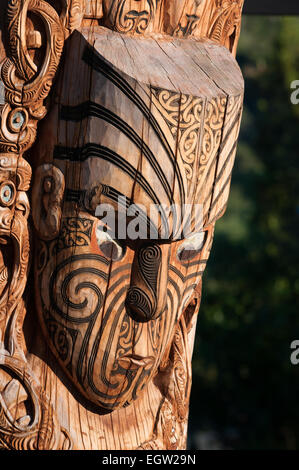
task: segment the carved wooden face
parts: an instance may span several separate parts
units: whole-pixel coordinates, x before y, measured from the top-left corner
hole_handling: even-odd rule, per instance
[[[209,255],[215,222],[225,211],[239,127],[243,89],[241,74],[230,52],[215,44],[177,39],[158,43],[150,38],[137,39],[119,35],[100,27],[91,40],[89,31],[73,34],[66,51],[64,67],[57,88],[56,104],[40,129],[36,152],[38,156],[32,197],[34,221],[39,240],[35,267],[38,313],[46,339],[62,368],[79,391],[93,404],[111,410],[128,404],[140,396],[144,388],[157,372],[162,360],[166,362],[176,326],[200,281]],[[184,232],[186,208],[192,208],[190,231]],[[143,223],[143,239],[132,237],[132,227],[139,228]],[[177,226],[170,209],[174,204],[182,222]],[[202,216],[201,223],[195,224],[198,206]],[[134,49],[136,61],[127,54]],[[212,55],[213,68],[207,55]],[[166,74],[160,72],[169,66]]]

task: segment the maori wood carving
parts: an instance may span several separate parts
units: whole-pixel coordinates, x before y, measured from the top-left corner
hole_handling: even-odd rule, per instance
[[[240,32],[242,0],[1,0],[0,68],[0,371],[0,449],[184,449],[186,445],[193,345],[201,294],[202,278],[212,245],[215,224],[226,209],[242,110],[243,78],[234,57]]]

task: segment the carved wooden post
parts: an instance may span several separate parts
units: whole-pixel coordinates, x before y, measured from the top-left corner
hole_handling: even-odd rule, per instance
[[[242,76],[234,57],[240,30],[242,0],[1,0],[2,32],[5,50],[0,40],[1,72],[0,191],[0,447],[13,449],[184,449],[186,444],[189,398],[191,383],[191,361],[197,314],[200,302],[201,280],[212,244],[214,225],[226,208],[242,110],[243,88]],[[35,182],[30,187],[32,170]]]

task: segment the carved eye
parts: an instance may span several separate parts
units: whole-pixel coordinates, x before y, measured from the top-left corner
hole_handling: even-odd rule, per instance
[[[108,232],[103,231],[103,226],[98,226],[96,230],[96,236],[98,245],[100,249],[105,257],[114,261],[118,261],[122,259],[125,255],[126,249],[122,246],[115,240],[111,236]]]
[[[14,184],[11,182],[3,182],[0,186],[0,203],[5,206],[10,206],[14,201],[16,192]]]
[[[179,247],[177,251],[177,256],[180,261],[188,261],[192,259],[198,255],[202,249],[206,238],[206,232],[200,232],[192,235],[186,239],[184,241]]]
[[[28,121],[28,116],[25,110],[21,108],[16,108],[9,114],[8,121],[8,126],[12,132],[17,133],[21,131],[26,125]]]

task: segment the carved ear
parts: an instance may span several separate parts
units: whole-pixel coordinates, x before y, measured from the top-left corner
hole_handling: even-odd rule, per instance
[[[38,167],[35,173],[35,177],[32,194],[32,211],[35,228],[42,239],[51,240],[57,237],[59,233],[62,210],[62,204],[65,187],[65,181],[64,176],[61,170],[51,164],[45,164]]]

